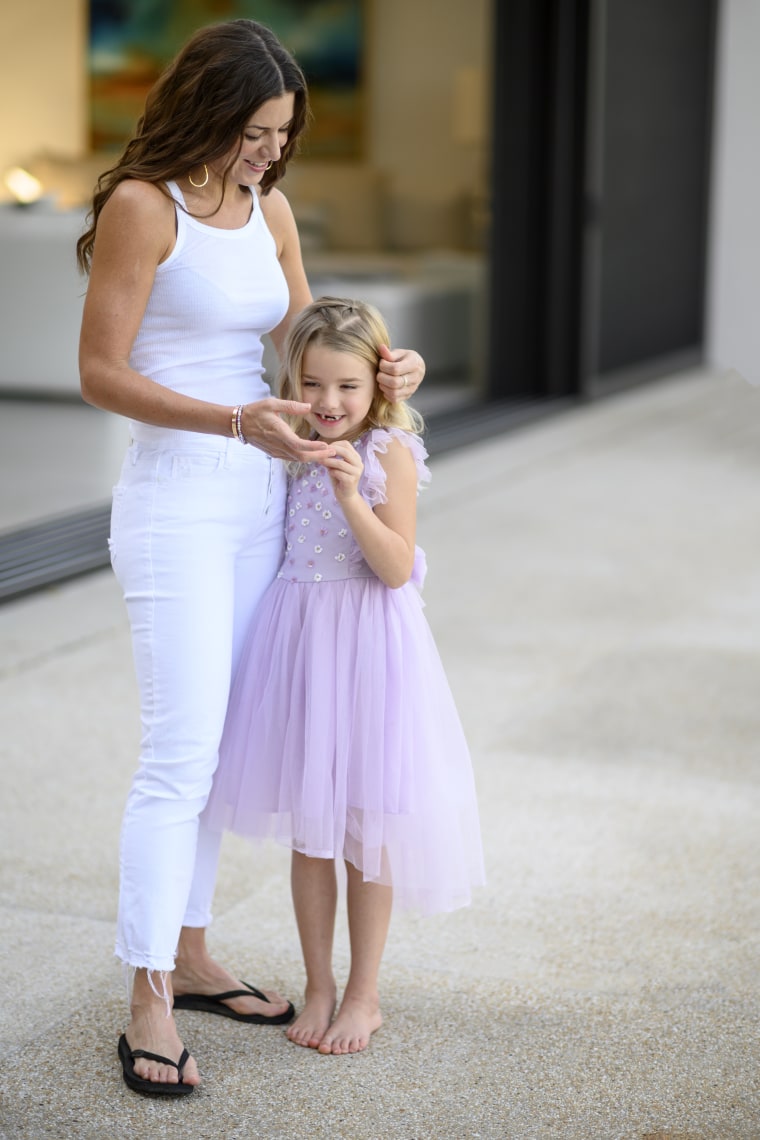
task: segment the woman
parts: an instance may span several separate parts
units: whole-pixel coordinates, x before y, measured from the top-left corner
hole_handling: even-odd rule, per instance
[[[307,88],[299,67],[270,31],[252,20],[236,20],[198,31],[152,88],[136,132],[116,166],[101,178],[93,201],[92,224],[78,244],[79,263],[90,275],[79,349],[83,399],[130,419],[131,442],[114,496],[110,545],[113,565],[127,601],[141,702],[141,751],[122,826],[117,954],[134,972],[130,1023],[118,1046],[125,1080],[136,1092],[189,1093],[199,1082],[198,1068],[179,1038],[169,1006],[205,1009],[247,1021],[282,1023],[294,1014],[289,1001],[240,982],[210,958],[205,945],[220,839],[200,819],[211,785],[232,676],[250,617],[276,571],[281,549],[285,486],[279,458],[303,461],[333,454],[327,444],[298,439],[280,416],[306,410],[298,403],[273,399],[263,378],[261,336],[269,331],[279,352],[292,317],[311,300],[292,211],[276,187],[309,119]],[[411,395],[425,368],[417,353],[385,350],[378,380],[391,398]]]

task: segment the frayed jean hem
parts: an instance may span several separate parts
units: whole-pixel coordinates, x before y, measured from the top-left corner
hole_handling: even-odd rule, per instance
[[[131,952],[126,950],[117,943],[114,951],[115,955],[125,968],[133,972],[138,969],[146,969],[149,975],[153,973],[165,974],[173,971],[175,967],[175,954],[168,957],[157,958],[140,953]]]
[[[168,1018],[172,1015],[173,997],[169,990],[168,983],[168,977],[174,967],[173,961],[170,969],[161,969],[129,964],[120,954],[117,949],[116,955],[121,961],[123,970],[127,1001],[131,1005],[134,986],[135,973],[139,969],[145,969],[149,986],[154,995],[164,1003],[166,1016]]]

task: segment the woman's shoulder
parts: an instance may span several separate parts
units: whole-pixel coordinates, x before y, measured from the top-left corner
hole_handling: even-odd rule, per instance
[[[125,179],[116,186],[103,206],[98,223],[101,243],[108,234],[120,235],[120,240],[127,235],[132,248],[143,247],[146,253],[155,253],[156,261],[162,261],[175,242],[175,216],[173,199],[154,184],[134,179]]]
[[[272,187],[267,194],[258,193],[258,200],[267,226],[280,244],[280,239],[284,240],[296,227],[295,221],[292,209],[285,194],[276,187]]]
[[[285,194],[278,186],[272,186],[267,193],[263,193],[257,186],[256,192],[263,211],[266,214],[276,215],[281,214],[292,217],[292,210]]]
[[[136,179],[125,179],[115,186],[103,208],[103,213],[119,214],[123,221],[152,224],[170,221],[173,229],[174,221],[174,202],[170,195],[153,183]]]

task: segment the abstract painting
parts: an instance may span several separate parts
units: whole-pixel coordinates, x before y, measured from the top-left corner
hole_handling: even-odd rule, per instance
[[[269,26],[295,56],[306,75],[315,119],[301,150],[305,158],[360,158],[362,151],[362,0],[91,0],[89,50],[91,145],[94,151],[118,149],[133,135],[147,92],[161,71],[191,34],[201,26],[242,17],[255,19]]]

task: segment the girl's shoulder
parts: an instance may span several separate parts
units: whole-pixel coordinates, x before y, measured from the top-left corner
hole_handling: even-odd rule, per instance
[[[387,501],[385,490],[389,469],[398,462],[413,462],[416,472],[418,490],[430,481],[431,476],[425,461],[429,456],[419,435],[404,429],[393,427],[379,428],[371,428],[355,443],[364,463],[364,470],[362,492],[372,506]]]
[[[398,427],[389,426],[371,428],[361,436],[357,443],[360,450],[365,449],[368,453],[379,454],[387,453],[394,444],[409,450],[415,458],[424,464],[428,454],[421,437],[414,432]]]

